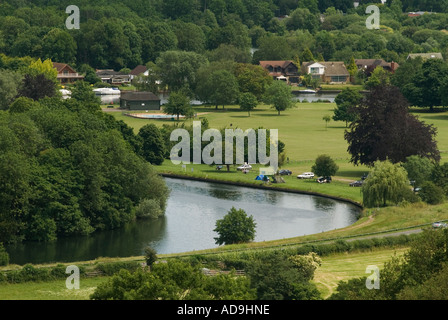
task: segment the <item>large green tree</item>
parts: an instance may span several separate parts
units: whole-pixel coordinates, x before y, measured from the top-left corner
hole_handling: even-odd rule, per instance
[[[272,105],[272,106],[278,113],[279,116],[281,112],[293,107],[295,105],[291,91],[290,87],[283,81],[278,80],[273,82],[267,89],[264,98],[265,102]]]
[[[232,207],[230,211],[221,219],[216,221],[216,227],[214,230],[218,235],[218,237],[214,237],[215,241],[218,245],[227,244],[242,243],[252,241],[255,237],[256,228],[256,224],[252,216],[248,216],[244,210]]]
[[[366,207],[372,207],[385,206],[389,203],[396,204],[402,200],[403,200],[403,196],[409,188],[409,181],[406,170],[398,164],[393,164],[389,161],[379,161],[375,162],[373,169],[369,174],[362,187],[363,203]]]
[[[362,94],[357,90],[350,88],[344,88],[335,98],[336,107],[334,110],[333,121],[344,121],[346,124],[346,128],[348,125],[348,123],[354,121],[356,118],[356,111],[354,110],[360,103],[362,98]]]
[[[408,111],[408,104],[398,88],[391,86],[376,86],[369,92],[356,109],[356,120],[352,122],[344,135],[349,145],[348,150],[351,155],[351,163],[358,164],[372,165],[375,161],[388,159],[394,163],[405,161],[408,156],[418,155],[438,161],[440,157],[435,138],[437,130],[432,126],[422,122]]]

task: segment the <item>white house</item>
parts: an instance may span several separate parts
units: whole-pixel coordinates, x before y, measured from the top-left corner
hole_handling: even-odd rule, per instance
[[[313,79],[314,78],[321,78],[325,73],[325,66],[317,62],[315,62],[306,66],[306,73],[311,75]]]

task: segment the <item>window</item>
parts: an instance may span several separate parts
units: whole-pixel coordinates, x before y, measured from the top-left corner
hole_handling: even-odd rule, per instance
[[[319,67],[311,67],[310,69],[310,73],[313,74],[319,74]]]
[[[345,82],[347,81],[347,77],[345,76],[331,76],[331,82]]]

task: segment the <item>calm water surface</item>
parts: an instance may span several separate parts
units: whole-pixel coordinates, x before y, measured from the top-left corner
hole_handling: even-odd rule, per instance
[[[94,259],[98,257],[121,257],[143,255],[144,247],[151,246],[159,253],[175,253],[216,247],[214,239],[217,235],[214,231],[216,220],[223,218],[232,207],[244,209],[248,215],[252,215],[257,224],[255,241],[273,240],[323,232],[348,226],[356,221],[360,211],[356,206],[350,204],[321,197],[226,185],[177,179],[166,178],[167,184],[172,191],[168,204],[165,217],[156,221],[148,220],[134,222],[118,230],[99,232],[89,236],[62,238],[52,243],[40,243],[28,242],[7,247],[11,263],[21,264],[30,263],[65,262]]]

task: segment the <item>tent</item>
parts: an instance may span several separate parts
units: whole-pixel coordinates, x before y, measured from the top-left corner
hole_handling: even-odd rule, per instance
[[[264,176],[265,175],[259,175],[254,179],[257,180],[263,180]]]

